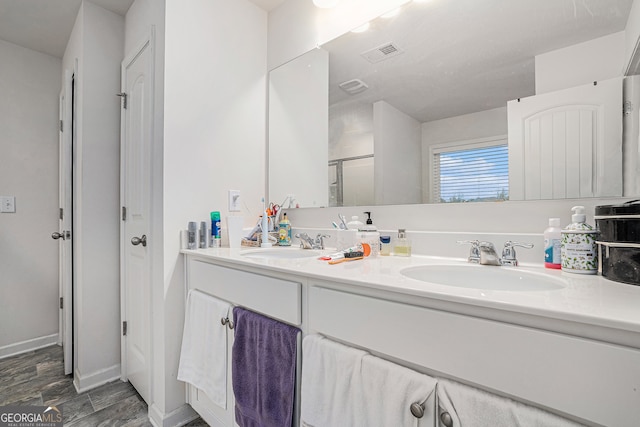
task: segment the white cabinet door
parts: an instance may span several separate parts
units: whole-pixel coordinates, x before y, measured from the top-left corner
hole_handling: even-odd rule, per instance
[[[615,78],[591,84],[515,100],[508,103],[508,119],[510,200],[554,199],[622,196],[622,78]]]

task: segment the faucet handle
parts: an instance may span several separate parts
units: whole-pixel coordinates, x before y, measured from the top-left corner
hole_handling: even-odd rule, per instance
[[[315,241],[317,246],[319,246],[319,249],[324,249],[324,238],[330,238],[331,236],[327,234],[318,233]]]
[[[534,245],[530,243],[523,243],[510,241],[506,241],[502,253],[501,261],[503,265],[517,266],[518,262],[516,256],[515,247],[521,247],[525,248],[530,249],[534,247]]]
[[[469,255],[468,260],[468,262],[473,263],[479,263],[480,261],[480,241],[476,240],[460,240],[456,242],[459,244],[470,244],[471,246]]]

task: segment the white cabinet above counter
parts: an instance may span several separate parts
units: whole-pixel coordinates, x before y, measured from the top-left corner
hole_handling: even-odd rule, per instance
[[[382,257],[331,265],[314,257],[303,258],[292,255],[273,257],[245,256],[254,250],[221,248],[182,252],[187,256],[189,288],[199,288],[215,296],[297,325],[306,333],[318,333],[434,376],[450,378],[572,418],[589,425],[633,426],[640,414],[640,287],[613,282],[597,276],[586,277],[532,267],[508,268],[525,276],[562,284],[551,289],[531,290],[505,290],[481,283],[463,287],[432,283],[402,275],[403,269],[426,265],[465,267],[465,262],[442,258],[416,256],[408,258]],[[235,274],[256,279],[246,288],[247,280],[236,281]],[[478,266],[479,269],[495,269],[497,275],[506,267]],[[482,281],[478,274],[471,274],[470,281]],[[273,251],[297,251],[290,248],[274,248]],[[215,283],[228,283],[219,290]]]

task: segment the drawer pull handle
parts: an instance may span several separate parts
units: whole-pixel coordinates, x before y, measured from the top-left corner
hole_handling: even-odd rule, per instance
[[[424,415],[424,409],[422,405],[416,402],[411,404],[410,409],[411,412],[413,416],[419,419],[423,417]]]
[[[445,427],[453,427],[453,420],[451,416],[448,412],[442,412],[440,415],[440,419],[442,423]]]

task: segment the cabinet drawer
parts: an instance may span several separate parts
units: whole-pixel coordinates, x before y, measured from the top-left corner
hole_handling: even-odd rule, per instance
[[[197,289],[229,302],[252,310],[273,318],[295,325],[301,325],[301,284],[299,283],[250,273],[191,259],[189,260],[188,281],[189,289]]]
[[[640,350],[519,326],[363,296],[314,286],[309,291],[309,329],[348,342],[451,376],[571,415],[604,425],[627,426],[637,425],[640,414]]]

